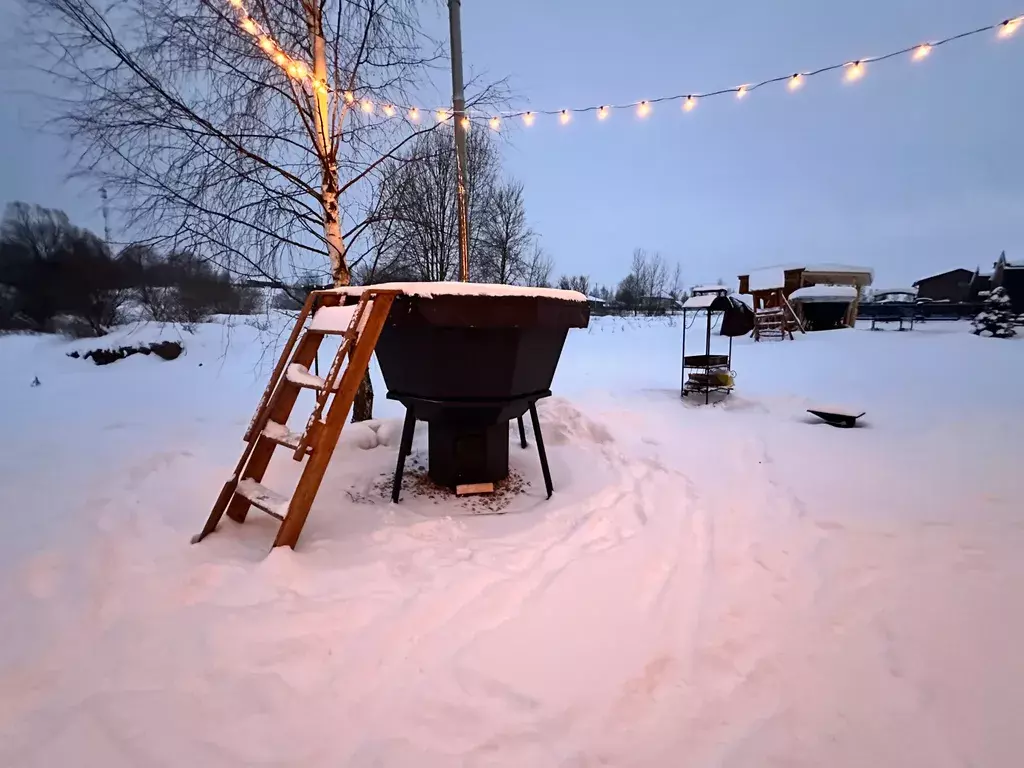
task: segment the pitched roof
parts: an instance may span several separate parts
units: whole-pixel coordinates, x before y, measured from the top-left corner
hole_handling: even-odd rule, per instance
[[[951,274],[959,272],[967,273],[968,275],[973,276],[974,272],[964,268],[957,268],[921,278],[912,284],[916,287],[922,283],[928,281],[938,278],[944,277]]]

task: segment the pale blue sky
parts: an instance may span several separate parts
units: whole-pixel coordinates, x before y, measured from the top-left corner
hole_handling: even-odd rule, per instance
[[[583,115],[564,128],[552,117],[513,132],[504,150],[507,168],[526,184],[528,214],[560,272],[584,272],[601,282],[614,282],[626,272],[631,249],[641,245],[682,263],[687,284],[729,279],[747,268],[781,262],[829,261],[865,264],[876,269],[876,284],[900,284],[955,266],[988,266],[1002,249],[1024,258],[1024,165],[1020,76],[1024,70],[1024,33],[1004,42],[987,35],[947,45],[919,64],[899,59],[874,65],[860,83],[844,84],[839,73],[812,79],[796,94],[778,85],[755,92],[740,103],[730,96],[708,100],[685,116],[676,104],[658,105],[644,122],[623,112],[602,123]],[[718,88],[884,52],[924,39],[941,37],[1024,12],[1009,0],[862,0],[852,3],[789,0],[695,3],[642,0],[627,3],[604,0],[462,0],[466,68],[493,78],[508,76],[520,106],[545,109],[624,101]],[[102,228],[95,206],[63,181],[62,144],[33,130],[37,111],[31,100],[6,95],[19,84],[5,68],[5,96],[0,107],[0,202],[19,198],[61,207],[84,225]]]

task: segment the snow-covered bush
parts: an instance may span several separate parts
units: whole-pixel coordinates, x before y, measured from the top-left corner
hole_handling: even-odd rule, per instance
[[[996,338],[1009,338],[1015,335],[1015,318],[1011,306],[1011,300],[1002,287],[998,287],[992,291],[985,301],[984,308],[973,320],[973,332],[977,335],[986,334]]]

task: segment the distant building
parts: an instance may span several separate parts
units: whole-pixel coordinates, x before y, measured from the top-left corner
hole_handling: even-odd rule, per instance
[[[970,294],[970,286],[974,273],[966,269],[958,268],[946,272],[923,278],[913,283],[919,299],[928,299],[932,301],[945,301],[957,303],[966,301]]]
[[[1013,262],[1008,260],[1004,251],[995,263],[991,280],[991,289],[1002,287],[1010,298],[1012,309],[1017,314],[1024,314],[1024,262],[1020,261]]]
[[[867,267],[830,263],[812,263],[781,265],[763,268],[739,275],[739,293],[752,295],[755,314],[778,308],[789,311],[788,299],[795,291],[812,286],[848,286],[855,289],[852,298],[846,299],[842,313],[841,324],[852,327],[856,318],[861,292],[873,282],[873,271]]]
[[[984,300],[989,294],[992,287],[992,275],[987,273],[981,273],[980,269],[976,269],[972,276],[968,289],[968,294],[967,299],[971,302],[978,302]]]

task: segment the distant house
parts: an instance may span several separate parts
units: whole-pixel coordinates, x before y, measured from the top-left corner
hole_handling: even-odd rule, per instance
[[[1002,287],[1010,298],[1013,311],[1018,314],[1024,314],[1024,261],[1008,261],[1004,250],[995,264],[991,280],[992,289]]]
[[[928,299],[934,301],[946,301],[958,303],[968,300],[970,292],[970,286],[974,273],[966,269],[959,268],[924,278],[912,283],[917,290],[919,299]]]
[[[642,297],[640,301],[640,306],[643,311],[656,314],[676,312],[682,309],[682,305],[678,300],[671,296],[665,295],[653,296]]]
[[[968,288],[968,293],[967,300],[971,302],[978,302],[984,300],[990,293],[992,286],[992,275],[987,273],[982,273],[980,269],[976,269],[971,278]]]

